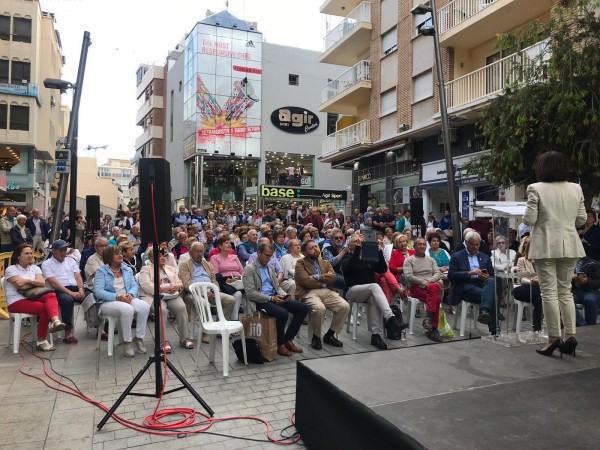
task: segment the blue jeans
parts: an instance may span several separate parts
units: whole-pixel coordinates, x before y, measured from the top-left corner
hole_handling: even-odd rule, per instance
[[[345,283],[343,275],[336,273],[336,280],[333,287],[336,289],[342,289],[342,291],[345,287]]]
[[[585,319],[582,316],[580,312],[576,309],[576,326],[596,325],[598,312],[597,294],[593,292],[581,290],[575,290],[573,293],[575,304],[580,304],[584,305]]]
[[[55,291],[58,303],[60,308],[62,321],[66,324],[66,330],[73,330],[73,321],[74,299],[67,294],[59,291]],[[77,292],[78,290],[77,286],[64,286],[68,289],[73,292]]]
[[[265,310],[268,315],[276,319],[277,337],[278,345],[283,344],[289,340],[293,340],[299,332],[301,326],[309,311],[308,305],[295,300],[290,300],[279,305],[270,301],[257,304],[257,310]],[[285,328],[290,312],[293,316],[286,332]]]
[[[465,285],[463,291],[463,299],[476,304],[480,304],[480,311],[486,311],[490,316],[490,321],[488,325],[490,333],[496,333],[496,309],[494,304],[495,302],[495,279],[491,277],[484,282],[472,281],[466,284]]]

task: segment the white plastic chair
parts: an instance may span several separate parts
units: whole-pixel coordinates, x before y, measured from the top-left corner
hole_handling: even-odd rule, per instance
[[[105,322],[108,321],[108,356],[112,356],[114,347],[114,336],[115,328],[119,322],[119,318],[112,316],[104,315],[100,312],[101,323],[97,331],[97,336],[96,349],[100,348],[101,339],[102,331],[104,330]],[[122,343],[122,332],[123,331],[119,330],[119,343]]]
[[[21,331],[22,319],[29,318],[31,325],[31,342],[36,342],[37,332],[37,323],[38,316],[24,313],[13,313],[9,312],[9,323],[7,341],[5,348],[9,347],[11,342],[11,337],[14,339],[12,340],[13,346],[13,353],[19,353],[20,337]],[[4,292],[5,277],[0,278],[0,286]],[[52,346],[53,344],[53,340],[52,333],[49,333],[49,341]],[[36,332],[34,333],[34,328]]]
[[[225,319],[222,308],[219,289],[215,284],[207,282],[198,282],[190,285],[189,290],[195,301],[196,309],[200,316],[201,326],[198,335],[198,344],[201,340],[202,332],[208,333],[209,339],[209,360],[214,363],[214,359],[216,342],[216,335],[220,334],[222,338],[223,370],[223,375],[228,377],[229,361],[229,340],[231,333],[240,332],[244,357],[244,363],[248,366],[245,342],[245,337],[243,324],[239,321],[229,321]],[[218,321],[214,321],[211,312],[211,306],[208,299],[208,291],[211,289],[215,296],[215,303],[217,310]],[[199,363],[201,345],[197,345],[197,351],[196,362]]]
[[[477,318],[479,314],[479,306],[481,305],[475,303],[471,303],[465,300],[462,300],[461,305],[461,317],[459,334],[462,338],[465,334],[466,322],[467,318],[467,314],[469,307],[473,307],[473,313],[472,320],[475,325],[475,329],[478,329],[477,323],[478,325]],[[458,314],[456,314],[454,324],[454,328],[456,329],[458,317]]]
[[[415,316],[416,310],[418,305],[420,301],[419,299],[412,297],[409,296],[407,300],[410,302],[411,306],[410,310],[409,327],[409,334],[413,336],[413,331]],[[403,306],[404,302],[402,302]],[[424,301],[423,304],[425,305]]]

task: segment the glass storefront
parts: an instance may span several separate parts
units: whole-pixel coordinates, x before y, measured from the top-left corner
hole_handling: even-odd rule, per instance
[[[299,186],[309,188],[314,186],[314,173],[315,155],[275,152],[267,151],[265,165],[265,183],[269,185],[286,186]]]
[[[250,197],[247,193],[248,188],[257,187],[258,159],[225,159],[205,158],[203,165],[203,181],[202,200],[197,202],[205,207],[218,208],[253,209],[256,205],[255,197]],[[187,163],[188,173],[188,196],[194,199],[200,199],[200,190],[196,190],[199,177],[196,171],[196,162],[200,160],[193,158]]]

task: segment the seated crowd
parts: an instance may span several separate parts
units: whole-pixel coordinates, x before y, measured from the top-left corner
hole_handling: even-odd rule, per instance
[[[139,224],[123,222],[127,230],[118,225],[105,227],[105,234],[96,236],[81,252],[69,250],[66,241],[59,239],[51,244],[49,257],[38,267],[33,260],[32,233],[26,225],[27,217],[9,211],[16,221],[12,234],[25,240],[14,247],[10,266],[6,268],[4,288],[9,311],[39,315],[37,347],[42,352],[56,349],[47,340],[48,333],[65,330],[64,344],[78,343],[73,331],[73,305],[93,294],[102,314],[120,318],[124,356],[146,353],[144,339],[148,320],[157,320],[153,305],[154,287],[154,264],[158,264],[163,318],[170,318],[175,324],[181,349],[193,349],[196,344],[187,323],[196,318],[195,302],[189,290],[190,284],[209,281],[217,287],[226,320],[238,320],[244,295],[253,307],[276,319],[278,354],[286,356],[304,351],[293,342],[304,322],[311,324],[310,346],[319,351],[323,346],[344,347],[339,335],[354,303],[367,304],[372,345],[378,349],[387,349],[385,339],[399,339],[406,327],[398,303],[412,297],[419,300],[415,317],[421,317],[421,301],[426,312],[422,325],[430,340],[442,343],[438,327],[441,306],[445,303],[450,314],[455,314],[455,307],[463,300],[480,305],[478,321],[487,325],[491,334],[498,333],[498,321],[504,320],[499,308],[505,305],[510,292],[516,300],[532,304],[534,332],[542,329],[541,296],[534,262],[528,258],[529,233],[498,235],[484,239],[471,227],[463,231],[463,243],[451,253],[446,230],[439,229],[434,216],[430,214],[423,237],[413,237],[409,210],[394,219],[388,210],[372,209],[346,218],[332,210],[324,219],[316,208],[301,211],[295,208],[284,219],[273,209],[238,215],[234,210],[204,213],[194,205],[189,212],[183,207],[172,216],[173,238],[161,243],[157,251],[141,240]],[[577,325],[595,324],[597,320],[600,282],[600,263],[588,255],[579,261],[573,277],[574,302],[583,305],[584,316],[578,313]],[[361,232],[369,223],[379,232],[378,255],[375,259],[363,257],[364,236]],[[582,231],[582,238],[594,243],[600,232],[594,213]],[[323,326],[327,309],[333,317],[326,332]],[[215,306],[215,293],[209,291],[209,302]],[[163,351],[172,352],[171,344],[166,340]],[[45,287],[35,299],[30,293]],[[200,341],[208,344],[208,336],[204,333]],[[98,330],[106,340],[106,330]]]

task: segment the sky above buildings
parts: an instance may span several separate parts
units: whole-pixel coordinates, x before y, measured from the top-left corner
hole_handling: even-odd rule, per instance
[[[225,0],[40,0],[42,9],[54,13],[56,17],[55,27],[60,33],[66,62],[62,78],[72,82],[76,80],[82,41],[84,31],[90,31],[92,44],[89,49],[79,117],[79,154],[86,157],[94,154],[81,150],[88,146],[108,146],[108,149],[97,149],[97,155],[102,162],[107,158],[129,158],[133,156],[135,138],[141,134],[141,127],[134,126],[137,107],[135,77],[137,67],[142,63],[163,65],[168,52],[174,48],[194,26],[196,22],[204,19],[208,9],[216,13],[225,9]],[[238,18],[256,22],[266,42],[322,51],[326,27],[326,17],[318,12],[323,0],[304,0],[297,2],[286,0],[229,0],[229,12]],[[63,102],[70,106],[72,100],[70,95],[63,95]]]

